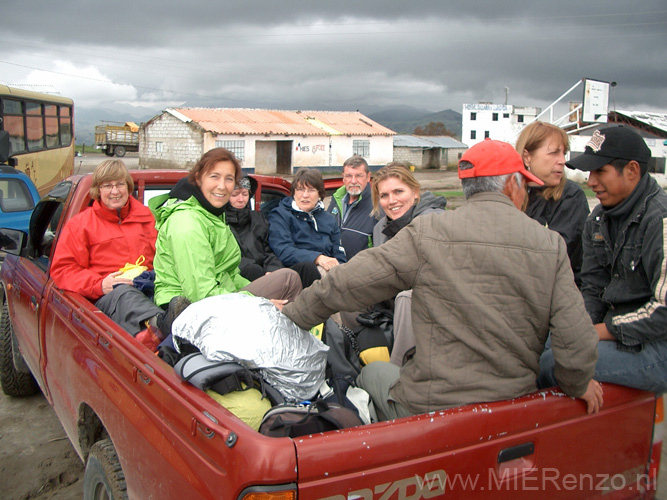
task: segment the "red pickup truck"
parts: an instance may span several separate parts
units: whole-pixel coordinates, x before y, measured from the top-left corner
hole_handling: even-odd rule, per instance
[[[587,415],[584,403],[552,388],[507,401],[470,405],[396,420],[297,438],[272,438],[257,433],[200,390],[180,379],[168,365],[119,327],[82,296],[58,289],[49,277],[49,261],[64,223],[89,205],[90,175],[72,177],[55,187],[36,207],[29,234],[2,230],[2,247],[8,252],[0,273],[2,280],[2,315],[0,319],[0,380],[5,393],[17,397],[41,390],[53,407],[79,456],[86,464],[83,498],[296,500],[391,500],[475,497],[493,499],[654,498],[661,450],[662,400],[650,393],[604,383],[605,403],[599,414]],[[141,202],[170,188],[185,172],[147,170],[132,172],[136,187],[134,194]],[[283,179],[258,176],[260,200],[287,195],[290,185]]]

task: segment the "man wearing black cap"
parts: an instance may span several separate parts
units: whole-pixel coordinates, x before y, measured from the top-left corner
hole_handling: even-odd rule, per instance
[[[590,172],[588,184],[600,202],[586,222],[583,235],[582,291],[587,310],[596,328],[599,338],[595,379],[661,393],[667,390],[667,194],[647,172],[651,151],[638,133],[624,126],[613,126],[595,131],[583,154],[566,163],[568,167]],[[548,350],[541,360],[540,386],[553,384],[553,358]]]

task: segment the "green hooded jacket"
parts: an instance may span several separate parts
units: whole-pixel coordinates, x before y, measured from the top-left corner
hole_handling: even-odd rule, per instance
[[[156,276],[154,302],[160,306],[168,303],[174,296],[185,296],[192,302],[211,296],[236,292],[250,282],[242,277],[238,268],[241,258],[241,252],[235,238],[224,220],[224,215],[218,217],[209,212],[192,196],[185,201],[163,195],[150,200],[149,205],[155,217],[158,233],[154,266]]]

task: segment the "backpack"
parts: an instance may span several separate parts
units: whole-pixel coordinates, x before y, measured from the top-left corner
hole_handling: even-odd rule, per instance
[[[375,361],[384,361],[389,362],[394,339],[393,330],[393,313],[387,309],[376,309],[358,315],[356,319],[360,326],[354,329],[354,334],[356,337],[359,353],[359,358],[363,366]]]
[[[350,376],[354,378],[360,373],[361,368],[355,334],[348,328],[335,322],[331,318],[325,322],[322,334],[322,342],[329,346],[329,350],[327,354],[327,371],[343,377]]]
[[[377,416],[373,402],[369,394],[363,389],[357,386],[354,378],[350,376],[342,376],[331,374],[323,383],[319,390],[319,399],[323,400],[327,403],[333,403],[353,410],[361,419],[364,424],[368,424],[377,422]]]
[[[354,411],[338,404],[318,400],[311,403],[307,402],[296,404],[287,403],[273,407],[265,414],[260,425],[259,432],[270,437],[295,437],[364,425],[362,421]]]
[[[211,389],[219,394],[224,395],[234,391],[242,391],[252,388],[258,389],[264,397],[268,397],[272,406],[284,403],[284,398],[276,389],[264,381],[258,371],[249,369],[239,363],[226,361],[209,361],[201,352],[187,354],[179,360],[174,367],[175,372],[183,380],[203,390]]]

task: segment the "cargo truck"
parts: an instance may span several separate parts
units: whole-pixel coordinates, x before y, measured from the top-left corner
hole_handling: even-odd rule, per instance
[[[133,122],[127,122],[123,125],[113,125],[107,124],[95,126],[95,148],[104,150],[105,154],[109,156],[125,157],[126,152],[138,152],[139,148],[139,126]]]

